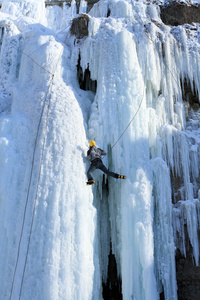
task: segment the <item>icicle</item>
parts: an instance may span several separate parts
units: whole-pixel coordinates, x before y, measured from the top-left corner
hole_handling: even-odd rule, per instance
[[[87,1],[83,0],[81,0],[79,10],[79,14],[86,13],[87,13]]]
[[[199,244],[198,239],[199,221],[200,221],[199,217],[199,213],[200,203],[198,199],[194,199],[193,201],[179,201],[175,206],[173,210],[174,218],[173,224],[174,228],[175,242],[177,246],[180,250],[183,255],[186,256],[186,239],[185,224],[187,227],[187,235],[188,235],[191,246],[192,246],[195,263],[198,267],[199,257]]]
[[[158,286],[160,283],[160,293],[164,288],[165,299],[177,299],[176,273],[175,262],[175,247],[173,238],[172,221],[172,211],[171,196],[170,181],[169,172],[166,164],[159,158],[157,158],[152,160],[151,164],[153,169],[153,185],[154,207],[154,233],[155,255],[155,269]]]

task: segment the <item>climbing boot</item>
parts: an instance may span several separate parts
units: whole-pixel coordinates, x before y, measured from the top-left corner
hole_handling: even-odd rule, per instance
[[[122,179],[126,179],[126,176],[122,175],[118,175],[118,178]]]
[[[93,180],[88,180],[86,183],[86,185],[94,185],[95,183],[95,181]]]

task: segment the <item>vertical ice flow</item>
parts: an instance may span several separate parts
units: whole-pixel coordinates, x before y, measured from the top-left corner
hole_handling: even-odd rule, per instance
[[[169,27],[162,24],[155,5],[147,6],[141,3],[132,3],[128,1],[105,1],[94,6],[90,13],[90,37],[86,39],[80,48],[81,56],[81,63],[84,70],[89,65],[92,79],[97,81],[97,93],[92,108],[89,125],[89,138],[94,138],[101,147],[109,149],[108,145],[113,146],[142,102],[140,110],[126,132],[105,160],[109,167],[120,173],[125,173],[128,178],[126,182],[120,183],[109,178],[109,207],[112,247],[118,263],[118,271],[122,279],[122,287],[124,299],[156,299],[160,291],[164,290],[166,299],[177,299],[177,292],[175,266],[175,243],[178,247],[179,241],[175,233],[175,242],[172,227],[177,221],[172,222],[172,204],[182,200],[188,202],[186,215],[182,220],[187,224],[189,238],[192,246],[196,264],[199,259],[197,231],[198,227],[198,216],[196,212],[199,201],[195,197],[195,182],[198,175],[194,165],[190,161],[190,157],[194,157],[186,131],[185,111],[182,96],[182,89],[184,80],[189,81],[194,91],[198,89],[199,83],[199,76],[196,67],[199,56],[189,45],[185,29],[181,27],[170,31]],[[180,184],[175,192],[171,185],[177,178]],[[184,235],[179,235],[179,240],[184,239]]]
[[[1,280],[0,287],[0,299],[19,299],[20,294],[22,299],[92,299],[93,289],[99,299],[98,258],[95,252],[96,238],[95,212],[92,202],[93,196],[91,190],[87,188],[85,184],[86,178],[85,174],[86,166],[83,154],[86,146],[86,122],[85,118],[90,104],[90,94],[79,90],[74,70],[69,61],[70,53],[67,47],[56,39],[48,29],[37,24],[30,29],[20,33],[18,29],[19,23],[11,16],[9,21],[1,20],[1,28],[3,33],[1,37],[1,79],[0,92],[2,96],[2,101],[0,123],[0,155],[1,159],[0,188],[0,229],[1,248],[0,255],[1,267],[0,276]],[[48,92],[52,79],[52,73],[54,77],[51,93]],[[41,124],[38,131],[39,120],[42,115]],[[32,230],[31,225],[33,215],[34,219]],[[8,85],[10,94],[6,95]],[[32,209],[36,203],[34,214]],[[12,103],[6,106],[8,100]],[[35,156],[33,153],[36,144]],[[25,217],[23,226],[24,211]]]
[[[185,81],[191,87],[191,91],[199,96],[199,45],[195,36],[188,36],[184,26],[170,28],[161,22],[157,6],[128,0],[104,0],[97,3],[90,12],[89,36],[78,42],[69,33],[71,19],[77,15],[76,1],[72,1],[71,6],[45,8],[44,1],[13,1],[3,0],[1,9],[0,54],[0,93],[1,97],[0,112],[0,245],[0,294],[3,300],[9,298],[13,283],[12,298],[17,299],[21,290],[21,299],[49,300],[54,299],[102,299],[102,280],[106,283],[108,258],[111,238],[113,253],[117,261],[118,275],[122,281],[123,299],[148,300],[159,299],[159,295],[163,290],[166,300],[177,299],[175,260],[175,245],[186,256],[185,239],[189,238],[196,265],[199,260],[199,245],[197,232],[200,223],[198,179],[199,175],[198,165],[199,147],[198,112],[189,114],[187,123],[182,96]],[[108,178],[108,191],[104,185],[101,172],[95,174],[96,186],[92,189],[85,186],[87,165],[85,158],[89,138],[95,139],[95,143],[109,152],[104,162],[109,168],[128,177],[125,181]],[[80,52],[82,71],[89,67],[91,78],[97,81],[97,90],[95,96],[90,92],[80,90],[76,76],[76,64]],[[56,70],[50,99],[48,92],[55,66]],[[80,1],[80,13],[86,13],[86,1]],[[133,121],[115,146],[118,139],[133,117]],[[37,130],[43,106],[44,112],[37,136]],[[29,246],[31,222],[34,217]],[[23,232],[19,250],[19,243],[22,227]],[[33,160],[34,144],[37,149]],[[29,249],[26,265],[24,260]],[[26,212],[23,227],[23,220],[25,208]],[[47,118],[49,100],[49,114]]]

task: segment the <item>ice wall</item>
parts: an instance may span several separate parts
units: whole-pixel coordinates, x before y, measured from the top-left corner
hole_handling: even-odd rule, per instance
[[[1,20],[0,93],[1,97],[0,138],[0,229],[0,299],[92,299],[93,289],[99,299],[98,260],[96,253],[96,213],[92,202],[93,198],[92,191],[86,187],[86,167],[84,155],[84,151],[87,147],[86,132],[87,127],[86,120],[91,101],[91,93],[79,90],[76,78],[76,67],[70,64],[70,52],[67,46],[58,40],[55,33],[38,23],[38,19],[31,19],[16,15],[9,15],[0,13]],[[16,1],[15,10],[20,5],[23,1]]]
[[[199,215],[197,210],[199,206],[199,199],[192,200],[197,197],[195,182],[199,175],[196,165],[199,140],[197,135],[192,148],[191,142],[186,133],[186,124],[185,111],[182,96],[183,83],[185,79],[190,83],[194,90],[199,94],[199,73],[198,68],[199,56],[198,52],[199,46],[195,36],[188,36],[186,28],[182,27],[172,29],[161,22],[158,7],[137,2],[129,1],[100,1],[90,12],[90,36],[79,46],[81,55],[81,63],[84,70],[89,65],[92,80],[97,80],[97,91],[89,123],[89,138],[94,139],[105,149],[115,144],[123,131],[140,106],[139,111],[123,136],[104,161],[110,169],[127,175],[127,181],[119,182],[109,178],[109,193],[108,197],[111,232],[112,249],[117,259],[118,271],[122,279],[122,290],[124,299],[159,299],[158,294],[164,289],[165,299],[177,299],[177,293],[175,263],[175,246],[183,245],[181,249],[185,252],[183,228],[186,223],[196,265],[199,260],[199,244],[197,235]],[[172,220],[173,201],[175,205],[174,212],[179,211],[179,217]],[[180,218],[182,210],[179,206],[180,200],[184,209],[184,217]],[[179,177],[179,186],[172,187],[173,182]],[[180,194],[181,198],[177,199],[176,194]]]
[[[76,4],[73,0],[71,6],[44,8],[44,1],[3,1],[0,15],[0,114],[0,266],[0,299],[35,299],[39,300],[64,299],[102,299],[102,281],[106,283],[110,240],[117,263],[118,275],[122,282],[123,299],[146,300],[159,299],[159,295],[163,290],[166,300],[177,299],[175,260],[175,246],[186,256],[185,239],[188,238],[192,247],[195,264],[199,262],[199,250],[198,231],[200,222],[199,205],[199,172],[198,168],[199,154],[199,111],[190,112],[186,122],[182,91],[185,80],[195,94],[199,95],[199,57],[198,30],[188,31],[187,27],[170,28],[160,21],[158,6],[127,0],[100,0],[90,12],[89,36],[80,41],[69,34],[71,19],[77,15]],[[125,182],[111,178],[103,180],[101,171],[94,173],[96,182],[94,187],[85,187],[87,165],[85,157],[89,139],[95,139],[97,145],[109,152],[103,162],[109,169],[127,176]],[[79,54],[83,71],[89,67],[91,78],[97,82],[97,93],[81,90],[78,84],[76,71]],[[80,12],[86,12],[86,1],[81,1]]]

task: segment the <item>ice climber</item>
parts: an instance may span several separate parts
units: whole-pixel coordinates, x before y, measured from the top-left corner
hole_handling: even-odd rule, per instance
[[[105,151],[101,149],[96,147],[96,145],[95,141],[91,140],[89,143],[89,149],[87,152],[87,158],[91,163],[87,173],[88,180],[87,185],[93,185],[95,182],[92,176],[92,173],[96,170],[94,169],[99,169],[105,173],[106,174],[115,178],[118,178],[125,179],[126,177],[122,175],[117,174],[113,172],[111,172],[104,166],[102,161],[101,158],[102,155],[106,155],[106,153]]]

